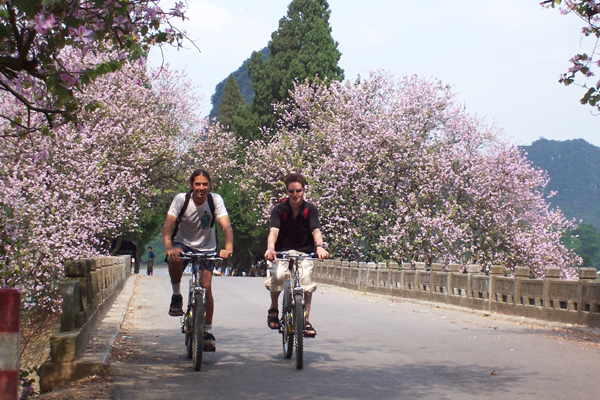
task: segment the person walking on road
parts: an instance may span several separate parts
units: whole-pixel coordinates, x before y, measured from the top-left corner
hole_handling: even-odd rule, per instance
[[[147,275],[151,276],[152,274],[153,276],[153,270],[154,262],[156,257],[154,253],[153,254],[153,249],[152,247],[148,247],[148,256],[147,271]]]

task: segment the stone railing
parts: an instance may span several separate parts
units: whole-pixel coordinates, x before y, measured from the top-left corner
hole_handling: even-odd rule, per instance
[[[314,281],[366,292],[437,302],[512,315],[551,321],[583,325],[596,328],[600,327],[600,282],[596,281],[596,268],[580,268],[578,280],[569,281],[559,279],[560,270],[556,268],[547,268],[543,279],[530,279],[530,269],[526,267],[517,267],[513,278],[504,276],[504,267],[493,265],[489,275],[479,274],[480,267],[476,265],[468,265],[464,274],[459,265],[449,265],[444,272],[441,264],[432,264],[429,268],[423,263],[408,264],[351,262],[336,260],[328,260],[321,262],[316,262],[313,277]]]
[[[63,297],[61,321],[61,331],[50,338],[50,359],[41,366],[39,371],[41,391],[46,391],[81,377],[99,374],[92,369],[99,367],[97,363],[84,363],[81,359],[85,352],[93,332],[98,324],[104,317],[123,287],[131,272],[131,257],[127,255],[115,257],[100,257],[66,262],[64,266],[66,279],[63,288]]]

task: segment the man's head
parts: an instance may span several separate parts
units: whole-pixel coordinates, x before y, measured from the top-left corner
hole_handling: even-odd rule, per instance
[[[208,193],[210,189],[211,183],[211,179],[210,175],[206,170],[202,169],[196,169],[190,177],[190,185],[193,192],[196,204],[201,204],[205,200]]]
[[[286,176],[285,180],[286,188],[289,189],[289,187],[290,183],[296,182],[300,184],[303,189],[306,185],[306,180],[302,174],[298,173],[290,173],[290,174]]]
[[[152,251],[153,248],[152,247],[148,247],[148,250],[149,252]]]
[[[299,206],[302,204],[305,186],[306,186],[306,181],[302,174],[296,173],[290,173],[285,179],[285,181],[289,202],[293,206]]]
[[[211,178],[209,172],[203,169],[196,169],[191,175],[189,179],[190,186],[191,185],[193,185],[196,178],[196,177],[201,176],[206,177],[210,185],[211,182],[212,184]]]

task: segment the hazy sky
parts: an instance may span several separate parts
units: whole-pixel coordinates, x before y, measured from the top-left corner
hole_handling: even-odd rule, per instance
[[[590,52],[589,42],[582,41],[580,33],[582,22],[574,15],[563,16],[557,11],[540,8],[538,0],[431,0],[427,1],[389,0],[329,0],[332,32],[342,54],[340,62],[347,79],[355,79],[357,75],[367,76],[369,70],[385,69],[397,76],[412,74],[438,78],[444,83],[452,85],[459,101],[465,104],[467,111],[503,128],[506,136],[519,144],[528,144],[542,137],[553,140],[582,139],[600,147],[600,116],[593,116],[591,107],[579,104],[584,89],[573,86],[565,87],[558,83],[558,78],[569,66],[568,59],[578,52]],[[186,68],[187,74],[198,86],[197,91],[205,96],[203,114],[208,114],[211,108],[210,99],[216,84],[235,71],[252,52],[266,46],[281,17],[287,13],[288,0],[189,0],[188,20],[183,25],[201,51],[193,49],[165,52],[165,61],[180,69]],[[159,52],[151,54],[151,63],[158,64],[161,59]],[[162,1],[163,8],[167,8],[171,1]]]

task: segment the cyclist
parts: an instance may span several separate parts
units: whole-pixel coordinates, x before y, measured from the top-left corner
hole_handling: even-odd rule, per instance
[[[209,192],[211,185],[211,178],[209,173],[202,169],[198,169],[191,174],[189,181],[192,191],[186,209],[182,210],[186,202],[186,193],[180,193],[174,199],[167,214],[162,233],[166,254],[168,258],[168,265],[173,291],[169,312],[171,316],[183,316],[183,298],[181,294],[180,284],[183,272],[188,261],[180,258],[180,252],[211,251],[216,251],[217,244],[212,222],[219,221],[224,233],[225,248],[219,252],[219,256],[226,259],[232,255],[233,247],[233,232],[225,205],[221,196]],[[206,323],[204,343],[206,351],[215,351],[216,347],[212,327],[214,304],[212,292],[212,272],[215,267],[211,266],[201,271],[201,284],[206,290]],[[175,236],[172,239],[172,231],[176,224],[179,219]],[[211,206],[209,195],[212,199],[214,206]],[[214,207],[214,214],[210,211]]]
[[[277,261],[276,252],[293,250],[302,253],[315,253],[321,261],[330,255],[324,248],[323,239],[320,229],[319,213],[317,207],[304,200],[306,181],[300,173],[291,173],[285,179],[288,198],[274,207],[271,212],[269,233],[267,247],[264,258],[269,261],[270,276],[265,283],[266,288],[270,291],[271,303],[267,320],[269,328],[279,330],[280,326],[278,315],[278,298],[284,286],[285,276],[289,267],[287,261]],[[312,294],[316,289],[316,285],[311,281],[314,263],[310,260],[304,260],[300,265],[299,273],[301,278],[300,283],[305,290],[306,312],[305,336],[310,337],[316,336],[316,331],[309,321],[312,298]]]

